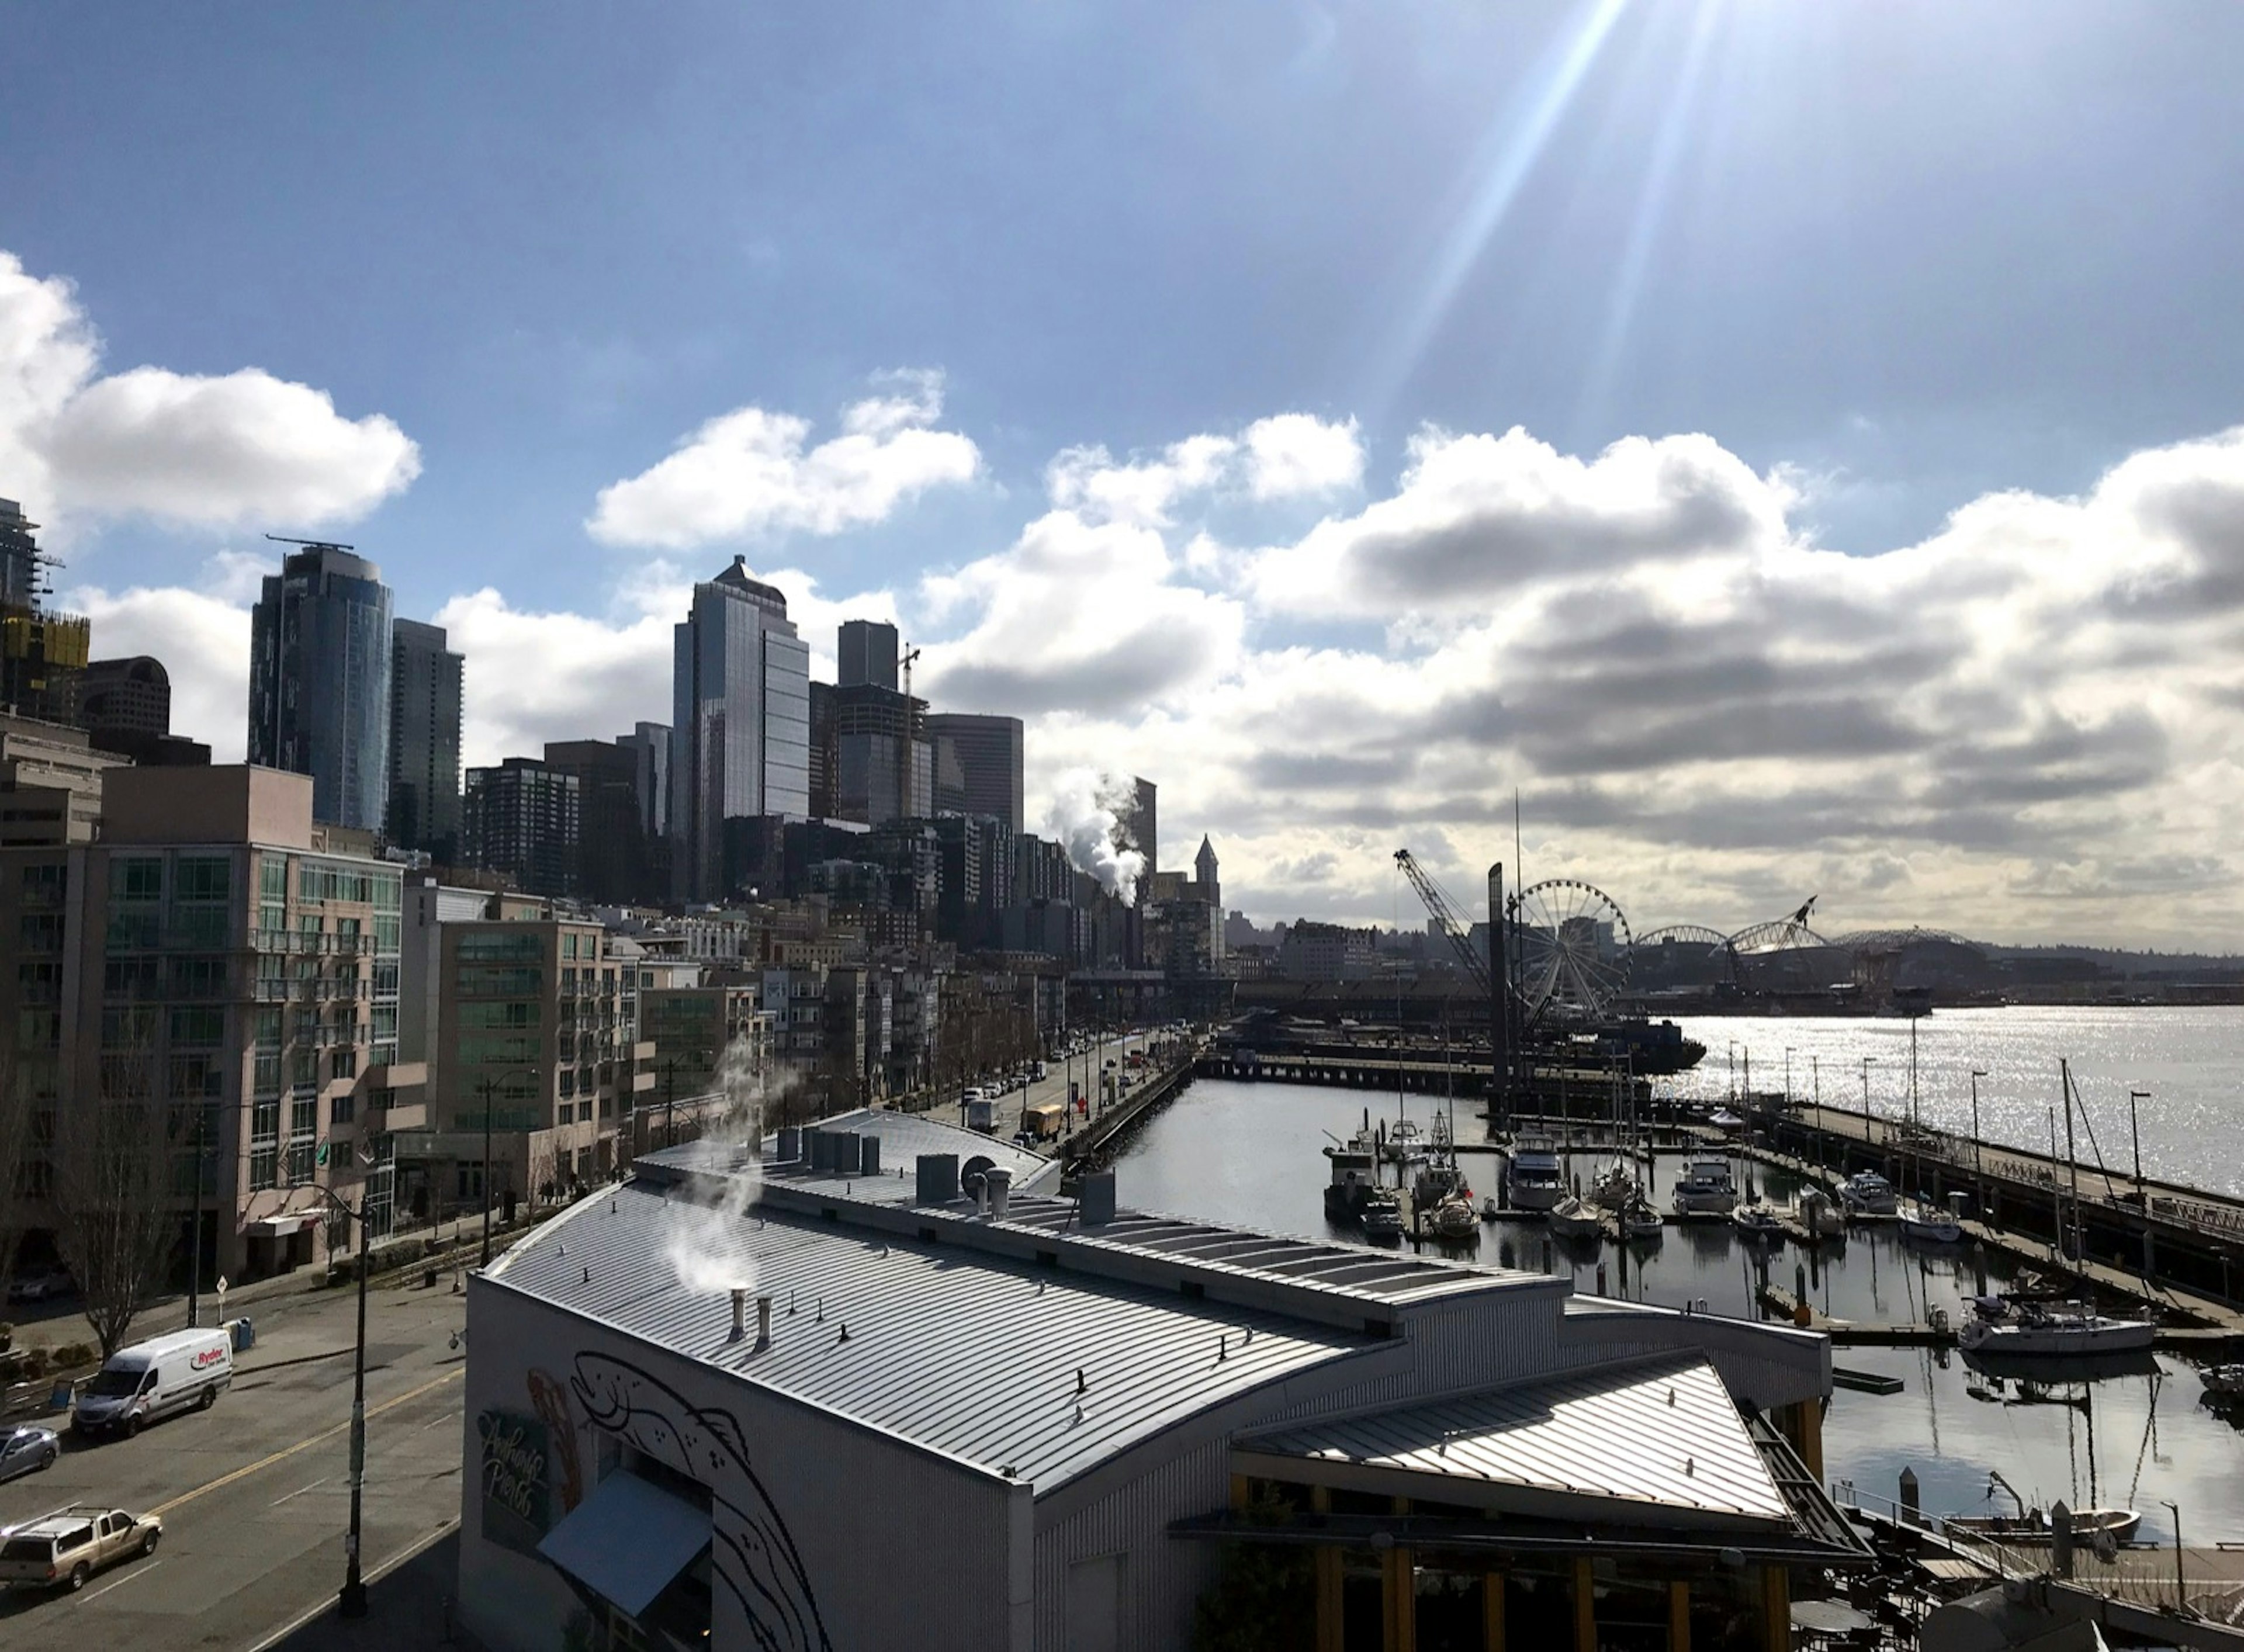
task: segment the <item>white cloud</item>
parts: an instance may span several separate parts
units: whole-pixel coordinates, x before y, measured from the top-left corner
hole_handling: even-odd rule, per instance
[[[92,622],[95,654],[102,659],[151,654],[164,663],[172,689],[171,731],[210,744],[216,763],[243,762],[246,749],[251,625],[248,605],[255,591],[244,595],[233,553],[223,553],[206,565],[199,588],[135,586],[114,592],[95,586],[62,592],[61,606],[88,616]]]
[[[942,383],[939,374],[884,375],[885,392],[845,410],[841,434],[806,450],[811,426],[797,416],[748,405],[710,420],[652,469],[600,490],[588,530],[605,543],[680,550],[792,531],[827,536],[885,520],[902,505],[934,487],[966,484],[978,472],[981,455],[964,435],[930,428],[941,414]]]
[[[1361,485],[1365,457],[1355,420],[1329,424],[1308,414],[1274,415],[1249,425],[1245,436],[1250,492],[1258,500],[1328,494]]]
[[[421,470],[417,448],[390,419],[376,414],[355,420],[339,416],[328,394],[248,368],[221,376],[190,376],[144,366],[96,381],[71,399],[51,423],[44,441],[61,496],[105,513],[136,512],[177,522],[226,526],[253,520],[307,527],[356,518],[413,481]]]
[[[1054,506],[1085,519],[1146,527],[1167,526],[1176,506],[1187,498],[1213,488],[1225,476],[1237,450],[1237,443],[1228,437],[1202,434],[1170,445],[1158,459],[1118,464],[1104,446],[1071,447],[1057,456],[1047,469],[1047,491]]]
[[[225,525],[261,520],[309,526],[354,519],[411,484],[420,469],[417,449],[390,419],[377,414],[353,419],[339,414],[328,393],[250,368],[218,376],[186,376],[150,365],[98,377],[99,342],[65,281],[30,277],[16,257],[0,252],[0,474],[22,492],[32,516],[67,530],[72,518],[141,514],[172,522]]]

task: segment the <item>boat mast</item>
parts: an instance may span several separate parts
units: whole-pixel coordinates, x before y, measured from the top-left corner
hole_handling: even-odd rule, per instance
[[[2069,1071],[2069,1060],[2061,1057],[2061,1076],[2065,1091],[2066,1121],[2066,1154],[2069,1168],[2073,1217],[2073,1230],[2071,1256],[2077,1263],[2082,1257],[2081,1212],[2078,1180],[2078,1166],[2075,1150],[2072,1087]]]

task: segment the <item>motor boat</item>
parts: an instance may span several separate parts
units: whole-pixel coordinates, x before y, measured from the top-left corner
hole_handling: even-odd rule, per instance
[[[1673,1208],[1679,1215],[1712,1215],[1727,1216],[1737,1205],[1737,1193],[1727,1161],[1720,1158],[1689,1161],[1672,1195]]]
[[[1604,1224],[1599,1215],[1578,1199],[1568,1195],[1550,1209],[1548,1220],[1551,1230],[1562,1237],[1580,1238],[1601,1236]]]
[[[2148,1321],[2119,1319],[2099,1314],[2088,1302],[2046,1303],[2008,1297],[1975,1297],[1974,1314],[1960,1329],[1957,1341],[1963,1350],[1989,1354],[2057,1357],[2126,1352],[2152,1348],[2155,1327]]]
[[[1764,1205],[1754,1203],[1740,1207],[1732,1214],[1731,1221],[1742,1236],[1755,1243],[1780,1243],[1785,1236],[1781,1221],[1775,1213]]]
[[[1368,1197],[1378,1188],[1378,1141],[1368,1124],[1346,1142],[1333,1141],[1322,1149],[1329,1162],[1329,1178],[1324,1195],[1326,1214],[1330,1220],[1347,1222],[1359,1219]]]
[[[2205,1397],[2210,1399],[2244,1402],[2244,1364],[2233,1364],[2204,1368],[2199,1375]]]
[[[1713,1113],[1708,1121],[1713,1127],[1727,1134],[1734,1134],[1744,1129],[1748,1122],[1744,1117],[1724,1107]]]
[[[1378,1188],[1368,1195],[1359,1211],[1359,1220],[1365,1237],[1376,1240],[1396,1240],[1401,1237],[1403,1229],[1400,1199],[1393,1191]]]
[[[1633,1242],[1657,1242],[1665,1236],[1665,1224],[1659,1212],[1639,1196],[1621,1209],[1619,1219],[1624,1236]]]
[[[1862,1171],[1849,1178],[1840,1188],[1840,1196],[1849,1215],[1891,1216],[1898,1210],[1898,1198],[1893,1187],[1883,1176],[1873,1171]]]
[[[1948,1517],[1942,1524],[1950,1530],[2012,1546],[2052,1544],[2056,1536],[2053,1525],[2039,1508],[2032,1508],[2019,1515]],[[2130,1543],[2143,1518],[2138,1510],[2114,1508],[2085,1508],[2072,1512],[2071,1521],[2074,1541],[2085,1547],[2092,1547],[2105,1537],[2115,1547]]]
[[[1426,1148],[1425,1136],[1416,1121],[1407,1117],[1397,1119],[1385,1134],[1382,1149],[1385,1158],[1398,1163],[1423,1154]]]
[[[1797,1219],[1808,1233],[1819,1238],[1842,1238],[1846,1231],[1844,1215],[1828,1194],[1820,1188],[1809,1188],[1800,1195],[1796,1208]]]
[[[1566,1195],[1559,1157],[1546,1141],[1524,1140],[1513,1148],[1505,1172],[1506,1197],[1511,1209],[1525,1212],[1548,1212]]]
[[[1902,1236],[1906,1241],[1940,1244],[1960,1243],[1965,1236],[1964,1229],[1953,1215],[1921,1202],[1914,1202],[1899,1210]]]

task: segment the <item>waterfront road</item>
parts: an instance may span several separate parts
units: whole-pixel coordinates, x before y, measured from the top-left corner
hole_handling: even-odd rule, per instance
[[[355,1293],[341,1289],[260,1307],[257,1346],[241,1355],[233,1388],[213,1408],[152,1425],[135,1439],[84,1445],[64,1431],[64,1453],[54,1467],[0,1486],[0,1526],[82,1502],[161,1514],[165,1527],[158,1553],[98,1574],[78,1595],[17,1591],[0,1600],[0,1648],[58,1652],[184,1652],[184,1649],[253,1649],[333,1601],[344,1575],[348,1513],[348,1446],[355,1312]],[[461,1506],[463,1349],[451,1345],[465,1314],[447,1278],[436,1288],[375,1289],[368,1299],[364,1564],[370,1573],[441,1537]],[[384,1583],[371,1587],[371,1618],[385,1611]]]

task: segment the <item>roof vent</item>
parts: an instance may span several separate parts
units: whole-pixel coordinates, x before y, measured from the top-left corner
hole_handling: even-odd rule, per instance
[[[803,1132],[798,1126],[781,1126],[777,1132],[777,1145],[774,1156],[775,1163],[790,1163],[800,1160],[802,1153],[801,1139]]]
[[[944,1204],[955,1200],[958,1195],[958,1161],[956,1154],[923,1154],[916,1157],[916,1202],[923,1204]]]
[[[746,1334],[745,1316],[747,1291],[741,1289],[735,1289],[731,1291],[732,1325],[729,1340],[736,1343],[744,1339]]]
[[[765,1293],[757,1297],[758,1334],[755,1346],[759,1351],[768,1349],[772,1342],[772,1323],[774,1299],[770,1294]]]
[[[847,1177],[858,1174],[861,1159],[861,1138],[856,1133],[842,1131],[829,1133],[833,1146],[833,1170],[835,1174]]]
[[[807,1133],[808,1166],[813,1174],[829,1173],[835,1168],[835,1146],[832,1133],[814,1130]]]
[[[993,1166],[984,1172],[983,1179],[989,1219],[993,1222],[1006,1221],[1009,1215],[1010,1169],[1003,1166]]]
[[[875,1134],[867,1132],[859,1134],[859,1173],[868,1177],[881,1174],[881,1137]]]

